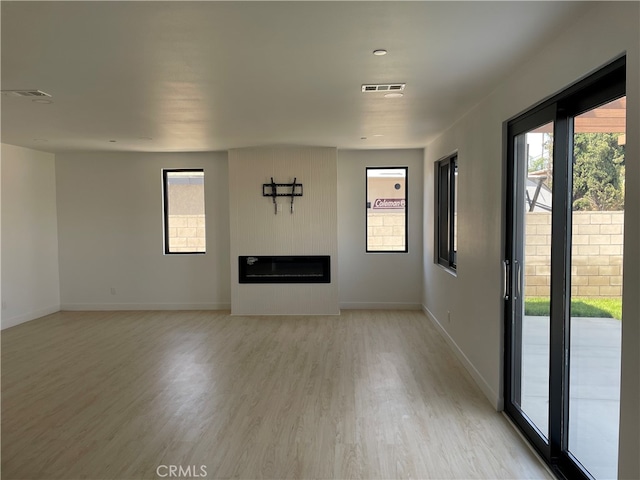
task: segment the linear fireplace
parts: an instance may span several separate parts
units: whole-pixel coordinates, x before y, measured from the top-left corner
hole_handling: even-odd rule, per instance
[[[239,283],[330,283],[330,256],[239,256]]]

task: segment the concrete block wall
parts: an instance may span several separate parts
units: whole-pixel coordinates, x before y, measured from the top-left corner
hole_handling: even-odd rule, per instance
[[[169,215],[169,245],[172,252],[206,252],[205,214],[196,214],[194,215]]]
[[[171,184],[169,192],[169,211],[168,220],[169,246],[172,252],[178,253],[183,252],[206,252],[204,183],[195,184]]]
[[[369,250],[403,251],[405,248],[405,216],[404,212],[400,213],[392,212],[377,212],[369,211],[367,215],[367,246]]]
[[[591,297],[620,297],[622,293],[622,272],[624,212],[584,212],[573,212],[572,261],[572,296]],[[551,214],[547,212],[532,212],[526,214],[525,275],[525,296],[549,296],[550,276]]]

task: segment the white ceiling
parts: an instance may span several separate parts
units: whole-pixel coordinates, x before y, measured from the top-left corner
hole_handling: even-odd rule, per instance
[[[33,103],[32,99],[2,96],[2,142],[55,152],[71,150],[145,151],[209,151],[248,146],[282,144],[333,146],[341,148],[388,148],[421,147],[488,94],[505,75],[543,45],[572,17],[581,13],[589,2],[397,2],[17,2],[1,1],[1,89],[40,89],[52,95],[52,104]],[[382,93],[361,93],[362,83],[407,82],[404,98],[386,100]],[[377,47],[389,50],[385,57],[371,55]]]

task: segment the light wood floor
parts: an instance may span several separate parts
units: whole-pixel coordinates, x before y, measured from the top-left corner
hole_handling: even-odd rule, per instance
[[[202,478],[390,479],[403,478],[548,478],[543,469],[501,414],[495,412],[422,312],[344,311],[340,317],[231,317],[225,312],[62,312],[2,331],[2,479],[156,479],[159,465],[189,467]]]

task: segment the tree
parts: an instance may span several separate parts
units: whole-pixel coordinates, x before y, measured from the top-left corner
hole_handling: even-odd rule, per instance
[[[622,210],[624,206],[624,147],[618,144],[618,134],[610,133],[576,133],[574,139],[573,210],[596,210],[601,211]]]

